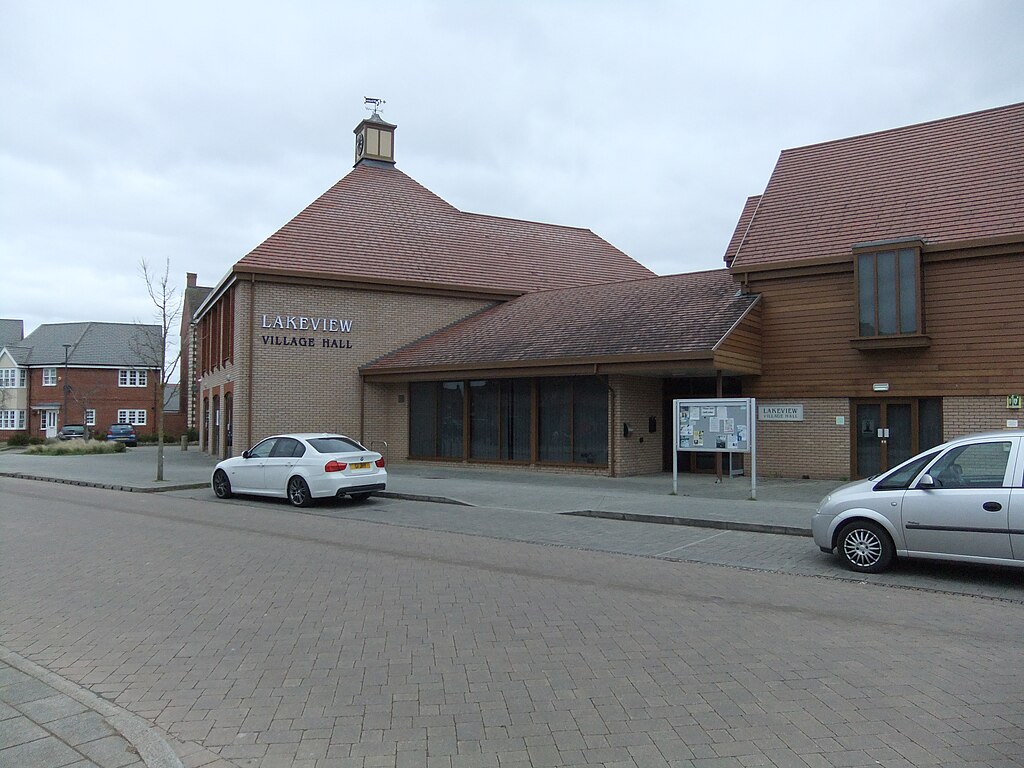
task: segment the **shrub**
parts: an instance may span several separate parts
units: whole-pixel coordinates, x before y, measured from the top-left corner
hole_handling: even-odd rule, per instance
[[[92,454],[122,453],[127,449],[122,443],[93,440],[84,441],[80,440],[72,441],[53,441],[39,445],[34,445],[28,449],[26,453],[37,455],[64,456]]]
[[[20,447],[29,446],[30,437],[26,434],[16,434],[7,439],[7,445],[10,447]]]

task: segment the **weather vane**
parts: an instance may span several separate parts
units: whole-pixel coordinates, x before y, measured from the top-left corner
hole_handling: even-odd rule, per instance
[[[364,97],[364,104],[366,108],[376,114],[382,109],[384,104],[386,103],[384,99]]]

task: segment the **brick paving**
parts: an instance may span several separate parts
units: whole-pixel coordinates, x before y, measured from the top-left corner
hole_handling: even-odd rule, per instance
[[[490,529],[457,533],[396,521],[412,514],[410,502],[377,501],[358,510],[344,504],[302,515],[274,502],[220,504],[186,495],[140,495],[0,478],[0,645],[152,723],[167,737],[186,765],[315,768],[390,766],[687,766],[1019,766],[1024,763],[1024,614],[1018,602],[645,557],[598,550],[656,545],[636,527],[664,536],[655,555],[698,546],[720,543],[745,534],[638,524],[544,515],[552,541],[534,544],[494,530],[495,511]],[[476,510],[474,523],[485,525],[488,511]],[[522,530],[526,519],[503,523]]]

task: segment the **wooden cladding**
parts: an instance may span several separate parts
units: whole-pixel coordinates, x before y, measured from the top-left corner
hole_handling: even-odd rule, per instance
[[[200,374],[205,375],[220,367],[233,362],[234,350],[234,329],[235,287],[231,287],[220,297],[216,303],[200,320],[198,336],[200,344]]]
[[[1019,320],[1024,314],[1024,255],[1019,252],[975,258],[931,260],[926,253],[921,266],[921,331],[931,339],[927,347],[896,349],[857,349],[852,342],[858,337],[857,289],[852,262],[825,272],[770,279],[752,272],[749,289],[761,295],[763,375],[751,381],[751,396],[782,397],[797,391],[807,396],[838,397],[871,393],[873,382],[889,383],[889,395],[993,395],[1018,390],[1024,380],[1024,346],[1020,343]]]

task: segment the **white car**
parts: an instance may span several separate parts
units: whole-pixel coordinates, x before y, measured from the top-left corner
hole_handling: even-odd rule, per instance
[[[963,437],[931,448],[884,474],[844,485],[827,495],[811,519],[814,542],[825,552],[837,551],[842,562],[854,572],[875,573],[888,569],[898,557],[911,557],[1024,567],[1024,430],[1007,430]]]
[[[296,507],[310,506],[315,498],[337,497],[346,495],[358,501],[364,500],[375,492],[385,490],[387,477],[384,459],[380,453],[369,450],[353,439],[339,434],[323,433],[272,435],[236,457],[219,462],[214,469],[211,482],[213,491],[218,498],[227,499],[235,493],[285,497]]]

